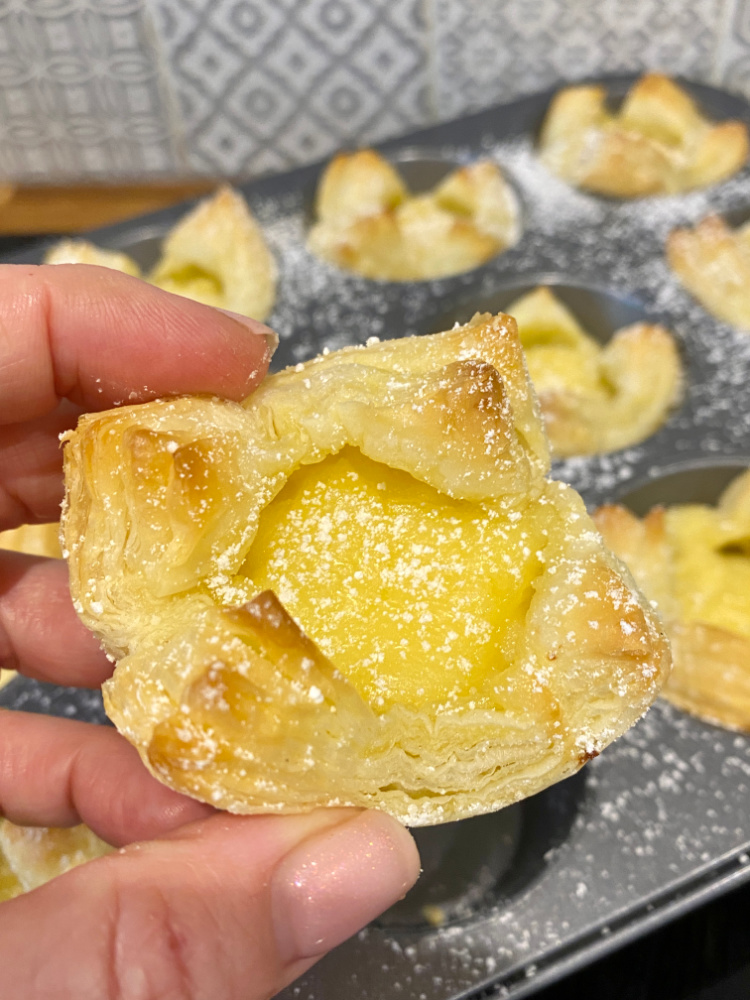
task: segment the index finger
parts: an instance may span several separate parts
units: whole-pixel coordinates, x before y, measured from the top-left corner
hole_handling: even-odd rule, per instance
[[[101,267],[78,265],[0,265],[0,425],[38,418],[53,411],[63,397],[88,410],[99,410],[123,403],[134,403],[172,394],[209,393],[240,401],[265,375],[270,355],[269,329],[257,321],[237,319],[210,307],[157,289],[133,277]]]

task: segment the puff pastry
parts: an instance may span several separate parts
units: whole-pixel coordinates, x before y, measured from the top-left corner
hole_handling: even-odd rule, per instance
[[[111,852],[112,848],[98,838],[90,829],[83,825],[67,828],[20,827],[0,817],[0,903],[33,889],[81,864]]]
[[[660,325],[640,323],[619,330],[604,347],[585,332],[572,314],[548,288],[540,287],[512,303],[507,310],[516,319],[530,374],[538,395],[552,454],[559,457],[612,451],[640,442],[658,429],[680,397],[682,381],[682,367],[676,343],[670,333]]]
[[[750,731],[750,493],[750,471],[737,478],[723,494],[716,508],[700,505],[679,505],[665,509],[656,507],[641,520],[624,508],[613,504],[602,508],[593,516],[608,545],[627,563],[645,594],[657,604],[664,617],[673,648],[674,668],[662,695],[681,709],[701,718],[734,729]]]
[[[628,92],[619,113],[607,110],[607,92],[604,86],[576,86],[564,89],[554,98],[547,114],[540,137],[540,154],[543,161],[552,171],[575,186],[616,198],[629,198],[657,194],[670,194],[713,184],[736,173],[746,161],[748,150],[747,126],[737,120],[715,124],[705,119],[690,96],[669,78],[658,74],[646,74]]]
[[[750,222],[733,231],[721,217],[714,215],[704,219],[694,227],[674,230],[667,240],[667,253],[669,264],[687,290],[714,316],[744,330],[750,330]]]
[[[53,523],[32,525],[25,524],[13,529],[0,532],[0,549],[22,552],[31,555],[43,556],[53,558],[62,558],[62,552],[60,544],[60,526],[58,522]]]
[[[36,555],[54,558],[63,558],[59,540],[60,528],[59,523],[55,523],[36,525],[23,525],[17,528],[0,532],[0,549],[17,551],[32,555]],[[16,677],[16,671],[0,670],[0,689]]]
[[[142,277],[140,266],[126,253],[101,248],[88,241],[81,239],[66,239],[57,243],[46,252],[44,259],[45,264],[61,264],[78,263],[102,266],[138,277]]]
[[[456,274],[478,266],[514,244],[519,236],[519,214],[515,196],[496,164],[486,159],[456,170],[426,195],[410,195],[394,167],[373,150],[363,150],[350,154],[340,154],[330,163],[320,182],[316,202],[317,221],[309,235],[309,249],[331,263],[369,278],[393,281],[422,280]]]
[[[343,804],[381,808],[414,826],[443,822],[499,808],[572,773],[636,720],[655,697],[668,671],[670,654],[652,612],[633,589],[627,574],[603,546],[577,493],[546,478],[550,460],[513,319],[485,315],[448,332],[340,350],[273,376],[242,405],[206,398],[177,398],[84,417],[65,445],[67,501],[63,522],[76,609],[119,663],[104,691],[106,710],[155,775],[182,792],[236,812],[297,811]]]
[[[140,266],[126,254],[102,249],[84,240],[66,240],[52,248],[45,257],[46,264],[81,263],[97,264],[145,278],[152,283],[169,291],[214,306],[226,309],[262,320],[271,312],[275,298],[277,271],[275,261],[265,242],[262,232],[241,195],[229,187],[222,187],[215,195],[199,204],[164,239],[160,260],[149,275],[141,275]]]

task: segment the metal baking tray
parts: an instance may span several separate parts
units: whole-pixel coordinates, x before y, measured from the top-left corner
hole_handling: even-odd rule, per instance
[[[406,899],[322,961],[279,996],[287,1000],[457,1000],[470,997],[525,997],[583,964],[750,878],[750,739],[695,720],[659,702],[639,724],[575,777],[497,814],[417,832],[426,872]],[[623,497],[639,512],[657,501],[715,500],[731,474],[750,464],[750,338],[713,319],[683,291],[666,266],[662,248],[669,230],[716,210],[736,222],[750,217],[750,168],[710,190],[622,203],[573,190],[543,169],[535,154],[535,139],[552,90],[384,144],[379,148],[401,164],[415,188],[429,186],[452,165],[487,155],[499,161],[519,196],[524,232],[517,246],[472,272],[447,279],[405,284],[376,282],[340,271],[311,256],[304,246],[320,164],[242,186],[280,265],[277,305],[268,321],[282,336],[275,366],[299,362],[322,350],[369,339],[433,332],[478,310],[500,308],[522,291],[542,282],[553,283],[592,332],[604,340],[620,325],[646,317],[665,323],[679,339],[687,373],[684,399],[664,426],[643,444],[616,453],[557,462],[552,474],[573,484],[591,506]],[[0,695],[0,704],[104,722],[99,695],[16,679]],[[144,266],[152,262],[162,236],[187,209],[181,206],[91,233],[98,244],[131,252]],[[706,86],[685,84],[711,117],[750,120],[750,107],[742,100]],[[619,77],[605,81],[615,102],[635,78]],[[14,262],[37,262],[41,252],[38,248],[11,257]]]

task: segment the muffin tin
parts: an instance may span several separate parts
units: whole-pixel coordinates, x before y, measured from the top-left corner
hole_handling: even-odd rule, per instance
[[[381,1000],[457,1000],[470,997],[524,997],[581,965],[750,877],[750,738],[701,723],[659,702],[640,723],[576,776],[500,813],[417,832],[426,872],[407,898],[323,960],[280,995],[285,1000]],[[620,326],[643,319],[664,323],[678,338],[685,367],[684,397],[661,430],[640,445],[615,453],[556,462],[552,474],[573,484],[591,506],[621,498],[639,514],[657,501],[714,501],[733,474],[750,464],[750,338],[713,319],[687,295],[667,268],[662,247],[669,231],[716,211],[734,220],[750,213],[750,169],[707,191],[621,203],[573,190],[547,172],[535,156],[534,139],[553,92],[543,93],[379,147],[398,164],[413,190],[431,187],[450,167],[487,155],[499,161],[520,200],[523,230],[519,244],[472,272],[440,280],[401,284],[370,281],[312,258],[304,244],[321,164],[250,183],[242,188],[278,260],[280,276],[276,306],[268,321],[282,336],[274,367],[300,362],[322,350],[365,340],[431,332],[482,309],[497,309],[539,283],[552,283],[589,331],[604,341]],[[106,722],[98,695],[17,679],[0,693],[0,705]],[[94,243],[130,252],[143,266],[154,260],[161,237],[186,210],[183,205],[92,233]],[[744,101],[708,87],[685,84],[710,117],[750,120],[750,108]],[[634,80],[630,75],[605,81],[616,101]],[[11,258],[14,262],[39,262],[37,247]]]

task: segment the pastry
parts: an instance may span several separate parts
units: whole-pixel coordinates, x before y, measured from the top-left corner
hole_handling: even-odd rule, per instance
[[[427,194],[411,195],[392,165],[373,150],[363,150],[350,154],[340,154],[330,163],[321,180],[316,199],[316,223],[309,234],[309,247],[313,253],[335,265],[373,279],[396,281],[415,281],[452,275],[475,268],[515,243],[520,233],[517,199],[495,163],[486,159],[456,170]]]
[[[59,540],[60,528],[59,523],[33,525],[22,525],[17,528],[0,532],[0,550],[11,550],[33,555],[55,558],[62,558],[62,553]],[[0,669],[0,689],[16,677],[16,671],[4,670]]]
[[[59,537],[60,533],[60,526],[58,522],[32,525],[25,524],[13,529],[0,532],[0,550],[10,550],[28,554],[53,558],[62,558],[62,554]]]
[[[657,621],[618,563],[603,546],[576,492],[546,478],[549,462],[543,431],[513,319],[484,315],[444,333],[334,351],[271,377],[243,404],[189,396],[84,416],[64,446],[67,494],[63,523],[75,607],[119,665],[103,689],[108,714],[156,776],[180,791],[234,812],[293,812],[325,804],[383,808],[412,826],[438,823],[497,809],[571,774],[631,725],[653,701],[669,669],[669,653]]]
[[[75,264],[79,263],[102,266],[138,277],[142,277],[140,267],[132,258],[125,253],[101,248],[86,240],[80,239],[65,239],[57,243],[46,252],[43,263],[50,264]]]
[[[81,864],[111,852],[112,848],[96,837],[90,829],[83,825],[67,828],[23,827],[13,824],[6,819],[0,818],[0,903],[33,889]]]
[[[586,333],[571,313],[549,288],[540,287],[512,303],[507,310],[516,319],[531,378],[537,392],[553,457],[563,457],[612,451],[638,443],[658,429],[679,399],[682,379],[682,367],[676,343],[670,333],[661,325],[638,323],[617,331],[604,347]]]
[[[668,77],[652,73],[641,77],[628,92],[619,111],[613,112],[607,108],[607,92],[604,86],[573,86],[560,91],[552,101],[543,125],[540,140],[540,156],[550,170],[577,187],[617,198],[630,198],[656,194],[670,194],[713,184],[734,174],[744,165],[748,151],[747,125],[738,121],[727,121],[715,124],[705,118],[690,96]]]
[[[750,731],[750,503],[750,471],[743,474],[726,489],[715,508],[696,504],[656,507],[641,520],[622,506],[612,505],[601,508],[593,517],[607,544],[626,562],[645,594],[659,606],[673,647],[674,668],[662,694],[681,709],[728,728]]]
[[[211,305],[262,320],[270,313],[274,303],[277,273],[274,259],[267,247],[260,229],[241,195],[228,187],[223,187],[212,197],[202,202],[179,222],[163,240],[161,257],[146,279],[165,290]],[[51,249],[45,257],[46,264],[81,263],[98,264],[138,276],[142,273],[136,262],[126,254],[102,249],[84,240],[65,240]]]
[[[694,227],[674,230],[667,240],[667,255],[670,266],[685,287],[714,316],[742,329],[750,330],[750,222],[733,231],[721,217],[714,215],[704,219]]]

